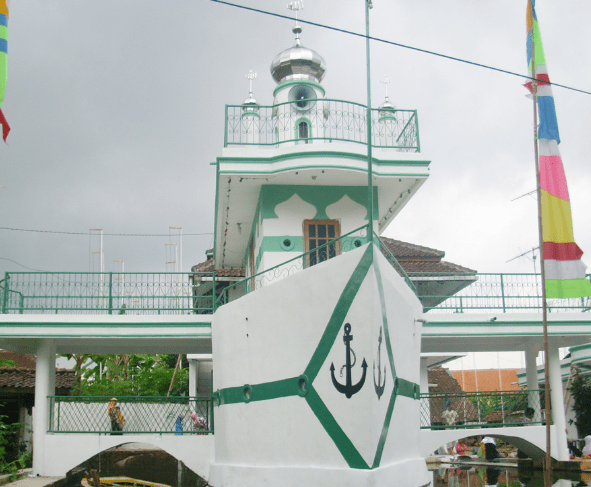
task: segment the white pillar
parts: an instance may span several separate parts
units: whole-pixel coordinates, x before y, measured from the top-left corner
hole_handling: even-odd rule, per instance
[[[536,359],[541,345],[530,345],[525,351],[526,371],[527,389],[530,391],[528,395],[528,405],[534,409],[533,422],[541,422],[540,397],[538,390],[540,389],[539,385]]]
[[[565,411],[563,400],[563,390],[561,370],[558,347],[550,343],[549,348],[549,355],[548,359],[550,384],[551,390],[550,394],[551,398],[552,416],[553,423],[555,426],[556,436],[557,452],[552,452],[554,457],[560,461],[568,461],[569,457],[566,428]]]
[[[198,386],[199,366],[199,362],[193,359],[189,359],[189,396],[194,398],[197,394]]]
[[[45,437],[48,429],[49,403],[47,396],[55,395],[55,345],[51,339],[42,339],[37,349],[36,356],[35,395],[35,402],[33,418],[33,474],[43,476],[45,471]]]

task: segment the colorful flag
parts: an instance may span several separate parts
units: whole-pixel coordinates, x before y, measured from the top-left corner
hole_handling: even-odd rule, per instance
[[[539,121],[538,135],[542,220],[542,235],[547,298],[567,298],[591,296],[591,283],[586,277],[586,265],[580,260],[583,253],[574,240],[570,201],[563,164],[558,148],[560,140],[554,100],[548,74],[535,8],[535,0],[528,0],[527,13],[527,53],[530,77],[535,73]],[[529,90],[533,92],[532,82],[526,84]]]
[[[6,88],[7,76],[7,28],[9,13],[7,0],[0,0],[0,108],[2,105]]]
[[[10,127],[1,109],[0,110],[0,125],[2,128],[2,136],[5,143],[10,131]]]

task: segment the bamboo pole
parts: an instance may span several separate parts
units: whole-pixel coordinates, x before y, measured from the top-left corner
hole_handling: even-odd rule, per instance
[[[532,32],[532,82],[533,104],[534,128],[534,143],[536,182],[538,205],[538,226],[541,269],[543,324],[544,373],[545,379],[546,442],[546,450],[544,474],[544,481],[545,487],[550,487],[552,475],[551,454],[551,406],[549,372],[549,346],[548,342],[547,309],[545,280],[542,211],[540,176],[538,141],[538,121],[537,98],[537,89],[535,55],[535,36]]]

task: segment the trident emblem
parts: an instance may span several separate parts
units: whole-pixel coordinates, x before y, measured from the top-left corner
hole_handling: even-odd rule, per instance
[[[380,327],[380,333],[378,341],[378,378],[376,383],[375,373],[376,369],[375,360],[374,361],[373,373],[374,377],[374,385],[376,393],[379,399],[380,399],[384,391],[386,380],[386,368],[384,365],[384,381],[381,385],[381,354],[382,332],[382,327]]]
[[[364,358],[361,366],[363,370],[362,378],[357,384],[353,385],[351,379],[351,368],[355,365],[356,359],[355,355],[350,346],[350,342],[354,339],[350,334],[351,330],[351,326],[348,322],[344,328],[344,334],[343,338],[346,348],[346,363],[341,369],[341,377],[342,375],[342,368],[346,368],[346,384],[342,385],[336,380],[334,372],[335,370],[334,363],[332,363],[330,368],[331,372],[332,381],[337,391],[345,395],[349,399],[363,387],[365,381],[367,368],[368,366]],[[353,365],[351,362],[351,354],[353,354]]]

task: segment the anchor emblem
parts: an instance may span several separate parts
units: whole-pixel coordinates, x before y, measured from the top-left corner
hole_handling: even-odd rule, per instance
[[[346,368],[346,384],[342,385],[336,380],[334,372],[335,370],[334,363],[332,363],[330,368],[331,372],[332,381],[337,391],[345,395],[349,399],[363,387],[365,381],[367,368],[368,366],[364,358],[361,366],[363,369],[362,377],[358,383],[354,385],[352,384],[351,375],[351,368],[355,365],[356,359],[355,354],[351,348],[350,343],[353,339],[353,335],[350,334],[351,330],[351,326],[348,322],[344,328],[344,334],[343,338],[346,348],[346,363],[341,369],[341,377],[342,375],[342,369]],[[351,354],[353,354],[353,363],[351,363]]]
[[[376,367],[375,360],[374,361],[373,373],[374,377],[374,385],[376,393],[379,400],[383,393],[385,388],[386,378],[386,366],[384,366],[384,381],[382,385],[381,380],[381,355],[382,333],[382,327],[380,327],[380,333],[378,341],[378,366],[377,364],[378,371],[378,375],[377,384],[376,382],[375,371]]]

